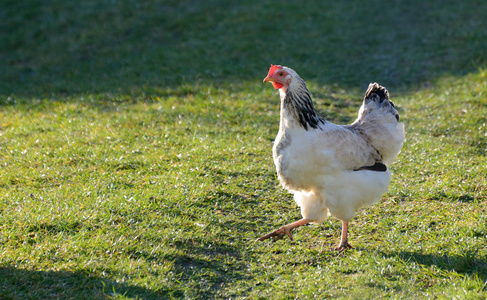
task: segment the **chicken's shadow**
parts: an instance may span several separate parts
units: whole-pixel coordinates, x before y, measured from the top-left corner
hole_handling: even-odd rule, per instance
[[[381,252],[384,257],[395,258],[399,258],[404,261],[425,266],[433,266],[438,269],[451,272],[467,275],[472,275],[476,276],[484,282],[487,280],[487,260],[478,254],[478,250],[473,249],[465,251],[462,255],[432,254],[426,254],[418,252],[402,251],[389,253]]]

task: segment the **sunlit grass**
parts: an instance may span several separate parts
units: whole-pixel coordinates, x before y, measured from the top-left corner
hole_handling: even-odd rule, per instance
[[[320,298],[458,298],[482,298],[486,296],[487,268],[486,166],[487,78],[485,67],[485,9],[474,2],[464,1],[455,8],[427,2],[387,4],[376,0],[364,7],[351,3],[306,4],[242,3],[236,6],[217,1],[207,6],[189,1],[162,5],[121,2],[13,2],[5,4],[4,16],[10,35],[0,35],[2,64],[0,100],[0,298],[203,298]],[[379,204],[360,210],[351,222],[350,240],[356,249],[339,254],[332,250],[339,240],[341,221],[331,218],[321,225],[306,226],[294,232],[295,241],[284,240],[274,243],[254,243],[256,237],[301,216],[290,194],[280,188],[271,156],[271,147],[279,126],[279,100],[277,92],[261,82],[270,63],[280,63],[296,69],[308,83],[320,115],[335,123],[354,121],[367,84],[375,80],[387,86],[407,128],[406,144],[392,167],[394,176],[388,193]],[[274,25],[281,19],[301,21]]]

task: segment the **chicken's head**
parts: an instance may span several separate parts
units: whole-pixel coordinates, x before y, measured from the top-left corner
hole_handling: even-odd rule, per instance
[[[289,71],[288,72],[289,69],[280,65],[271,65],[271,67],[266,78],[264,78],[263,82],[271,82],[274,88],[276,89],[280,89],[284,87],[288,87],[291,81],[292,77]]]

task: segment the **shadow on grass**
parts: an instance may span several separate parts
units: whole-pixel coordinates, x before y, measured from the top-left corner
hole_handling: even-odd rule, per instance
[[[405,261],[411,261],[424,266],[434,266],[439,269],[467,275],[475,275],[484,282],[487,280],[487,261],[486,257],[483,258],[478,255],[478,250],[469,250],[461,255],[444,255],[426,254],[415,252],[402,251],[397,253],[381,253],[386,257],[398,257]]]
[[[211,248],[203,247],[195,247],[194,242],[187,242],[183,243],[178,243],[176,246],[181,253],[177,254],[168,254],[163,258],[174,263],[172,272],[174,273],[179,283],[176,289],[172,291],[172,295],[179,297],[188,296],[192,298],[199,298],[208,299],[216,296],[223,286],[236,282],[244,281],[250,279],[251,275],[245,272],[244,261],[239,252],[232,248],[220,244],[216,242],[211,244]]]
[[[5,299],[67,299],[71,298],[86,299],[105,299],[109,296],[124,295],[127,297],[134,298],[138,296],[144,298],[156,298],[164,296],[164,293],[159,293],[143,288],[115,282],[107,279],[97,277],[84,272],[56,271],[37,271],[20,269],[10,266],[0,268],[0,298]]]
[[[467,193],[459,193],[440,191],[438,191],[434,193],[434,194],[427,198],[427,200],[445,201],[455,201],[465,203],[470,203],[478,201],[482,201],[481,200],[472,195]]]
[[[151,281],[158,287],[153,290],[146,288],[118,282],[108,278],[103,278],[87,272],[55,271],[40,271],[19,269],[12,266],[0,267],[0,299],[50,299],[57,298],[100,299],[121,295],[130,298],[152,299],[157,298],[182,298],[187,297],[205,299],[214,297],[222,286],[238,280],[247,280],[249,276],[242,271],[242,258],[235,250],[214,242],[211,249],[199,246],[203,241],[189,241],[185,242],[175,242],[172,246],[180,250],[171,254],[159,255],[152,255],[139,250],[127,253],[131,259],[137,260],[142,259],[155,264],[162,264],[166,262],[172,262],[172,271],[168,274],[157,274]],[[153,281],[162,282],[160,287]]]
[[[193,0],[137,3],[128,1],[27,1],[6,1],[0,8],[3,30],[9,34],[0,35],[0,96],[12,99],[16,97],[61,97],[94,93],[131,94],[135,97],[164,94],[167,90],[200,82],[219,85],[225,82],[255,81],[259,85],[270,63],[287,65],[294,68],[307,80],[314,80],[320,84],[337,84],[346,88],[365,88],[370,81],[378,81],[393,89],[422,85],[435,78],[447,74],[462,75],[486,66],[487,30],[487,7],[477,0],[437,2],[433,1],[393,1],[375,0],[366,2],[284,2],[276,5],[271,1],[243,1],[236,3],[219,0],[204,2]]]

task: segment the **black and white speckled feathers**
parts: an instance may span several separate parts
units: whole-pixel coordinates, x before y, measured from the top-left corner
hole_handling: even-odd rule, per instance
[[[284,99],[283,108],[288,110],[298,123],[306,130],[310,128],[317,129],[321,124],[325,124],[327,122],[319,116],[316,112],[314,108],[310,94],[305,82],[300,78],[295,78],[299,83],[291,89],[287,89],[286,95]]]

